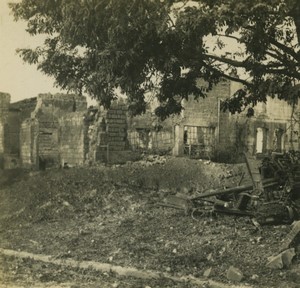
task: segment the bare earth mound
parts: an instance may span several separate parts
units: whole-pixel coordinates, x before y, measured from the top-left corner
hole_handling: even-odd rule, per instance
[[[205,191],[210,188],[237,186],[246,167],[242,164],[232,165],[180,158],[151,157],[146,160],[121,166],[103,167],[92,167],[49,170],[42,172],[3,171],[0,180],[0,248],[50,255],[55,259],[70,259],[101,262],[128,267],[165,272],[178,277],[188,275],[201,278],[205,277],[230,284],[225,274],[231,265],[238,268],[244,273],[241,284],[262,287],[297,287],[297,275],[293,271],[299,267],[300,260],[295,258],[291,268],[283,270],[272,270],[266,266],[268,256],[277,254],[282,241],[290,230],[290,226],[265,226],[259,232],[249,218],[229,215],[194,215],[186,214],[182,211],[157,205],[168,195],[178,193],[190,196]],[[1,255],[2,282],[11,283],[30,279],[32,285],[37,282],[47,283],[53,281],[57,284],[66,282],[81,283],[74,287],[194,287],[191,283],[175,283],[168,279],[152,280],[140,280],[128,277],[124,278],[111,274],[101,274],[90,271],[71,270],[31,260],[22,260]],[[245,177],[242,183],[249,183],[249,177]]]

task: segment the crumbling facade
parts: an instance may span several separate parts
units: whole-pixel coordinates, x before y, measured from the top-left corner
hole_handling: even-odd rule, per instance
[[[148,150],[152,149],[158,135],[161,136],[162,143],[166,143],[174,155],[178,156],[185,155],[196,157],[212,158],[224,154],[242,154],[242,152],[249,152],[253,155],[264,155],[272,151],[278,151],[299,150],[299,138],[298,107],[293,107],[284,101],[274,98],[269,98],[267,102],[258,104],[254,109],[254,115],[250,118],[246,116],[246,112],[233,115],[228,112],[222,112],[220,109],[222,101],[229,97],[241,87],[238,84],[224,80],[219,83],[208,92],[207,85],[204,81],[199,81],[199,85],[203,90],[207,92],[207,97],[203,99],[195,100],[191,94],[189,101],[183,101],[183,105],[184,109],[180,116],[170,118],[162,122],[159,121],[150,110],[143,116],[136,117],[132,120],[128,132],[130,144],[137,149]],[[159,130],[157,130],[157,124],[159,124]],[[160,148],[158,143],[155,147]]]
[[[89,162],[119,163],[123,163],[129,160],[133,160],[136,156],[131,150],[127,137],[128,122],[127,119],[127,107],[125,101],[120,100],[111,104],[110,110],[106,110],[101,107],[96,108],[94,107],[89,108],[86,117],[86,124],[88,127],[88,153],[87,158]]]
[[[82,121],[87,108],[86,98],[81,96],[58,94],[54,95],[48,94],[41,94],[37,97],[10,104],[10,98],[9,94],[1,94],[1,119],[0,123],[1,131],[1,154],[3,168],[12,168],[21,166],[27,168],[35,167],[40,168],[63,165],[66,163],[73,165],[83,164],[85,157],[85,149],[84,140],[86,131]]]
[[[87,102],[84,96],[69,94],[41,94],[34,98],[24,100],[14,103],[10,103],[10,95],[2,92],[0,99],[0,163],[2,168],[8,169],[18,167],[38,169],[43,169],[51,167],[59,167],[72,166],[95,163],[122,163],[137,158],[136,154],[131,152],[127,138],[127,107],[124,101],[114,102],[109,110],[97,107],[87,107]]]
[[[132,124],[129,128],[128,132],[130,144],[138,149],[150,149],[154,147],[159,150],[163,148],[170,151],[174,155],[178,156],[187,155],[198,157],[209,157],[215,150],[218,145],[223,145],[223,147],[230,145],[235,141],[234,134],[230,132],[231,126],[229,113],[220,111],[220,104],[222,100],[228,97],[232,92],[232,83],[227,81],[222,81],[209,92],[207,83],[199,80],[198,84],[202,90],[208,93],[207,98],[197,100],[191,95],[189,100],[182,103],[184,108],[182,112],[179,116],[173,116],[164,121],[160,121],[155,117],[153,112],[148,111],[144,116],[135,117],[131,122]]]
[[[191,94],[189,101],[182,102],[184,109],[180,115],[170,117],[164,121],[160,121],[155,115],[151,104],[145,114],[135,117],[129,117],[125,100],[114,102],[109,110],[97,107],[88,107],[85,96],[58,94],[41,94],[34,98],[28,99],[14,103],[10,103],[10,94],[0,93],[0,168],[10,168],[19,167],[44,169],[48,167],[71,166],[97,162],[108,163],[123,163],[129,160],[136,160],[140,152],[144,151],[161,154],[166,153],[178,156],[187,155],[191,157],[210,158],[227,154],[237,155],[247,151],[254,155],[264,155],[272,151],[284,152],[290,150],[299,150],[299,107],[293,107],[281,100],[271,98],[265,103],[258,104],[254,109],[254,115],[249,119],[245,113],[234,115],[220,110],[221,102],[235,92],[239,87],[229,81],[224,80],[216,85],[212,90],[206,91],[208,95],[203,99],[195,100]],[[204,90],[209,89],[204,81],[199,81],[199,86]]]

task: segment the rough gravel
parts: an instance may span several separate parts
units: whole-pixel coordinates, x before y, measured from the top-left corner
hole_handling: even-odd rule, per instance
[[[166,272],[177,276],[190,275],[201,278],[210,271],[208,278],[230,284],[225,274],[230,266],[239,268],[244,276],[241,284],[248,284],[254,287],[299,287],[297,281],[291,276],[290,269],[299,269],[300,259],[296,257],[288,270],[272,270],[266,267],[268,257],[276,254],[285,236],[291,229],[289,225],[273,226],[265,226],[259,231],[248,217],[216,214],[193,215],[182,210],[169,208],[160,205],[168,195],[180,194],[187,196],[197,195],[212,188],[237,186],[241,180],[242,173],[247,171],[244,164],[227,164],[213,163],[209,161],[180,158],[149,156],[142,161],[114,166],[81,167],[66,169],[50,169],[42,172],[17,170],[1,171],[0,180],[0,248],[50,255],[57,259],[91,260],[129,267]],[[39,263],[1,256],[1,274],[0,283],[24,283],[30,279],[30,285],[43,285],[71,283],[69,287],[193,287],[188,283],[174,283],[164,279],[152,282],[130,278],[121,278],[114,275],[101,275],[92,271],[73,271]],[[250,183],[250,176],[246,174],[241,184]]]

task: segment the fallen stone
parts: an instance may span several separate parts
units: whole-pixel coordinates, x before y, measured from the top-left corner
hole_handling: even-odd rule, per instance
[[[287,268],[291,265],[292,260],[296,254],[294,248],[290,248],[292,249],[289,249],[281,253],[282,255],[282,260],[284,267],[288,267]]]
[[[257,281],[259,278],[260,277],[256,274],[254,274],[251,276],[251,280]]]
[[[283,251],[287,249],[292,245],[294,241],[300,233],[300,221],[295,221],[292,225],[292,229],[288,234],[285,239],[281,247],[281,251]],[[295,245],[293,246],[296,246],[300,243],[294,243]]]
[[[291,249],[288,249],[275,256],[272,256],[268,258],[267,268],[268,267],[272,269],[277,269],[288,268],[291,264],[293,257],[296,255],[295,250],[294,248],[289,248]]]
[[[209,261],[213,261],[213,256],[211,252],[207,257],[206,259]]]
[[[240,282],[243,278],[244,277],[243,274],[240,269],[237,268],[233,266],[232,267],[231,265],[227,271],[226,275],[227,279],[231,281]]]
[[[205,270],[203,274],[204,277],[209,278],[210,277],[212,272],[212,268],[209,268]]]
[[[281,269],[283,268],[283,264],[281,254],[278,254],[280,255],[268,257],[268,262],[266,266],[269,268],[274,269]]]

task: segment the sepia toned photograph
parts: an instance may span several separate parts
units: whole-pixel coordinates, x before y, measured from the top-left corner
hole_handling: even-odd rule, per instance
[[[300,2],[296,0],[0,0],[0,288],[279,288],[300,288],[300,102]]]

